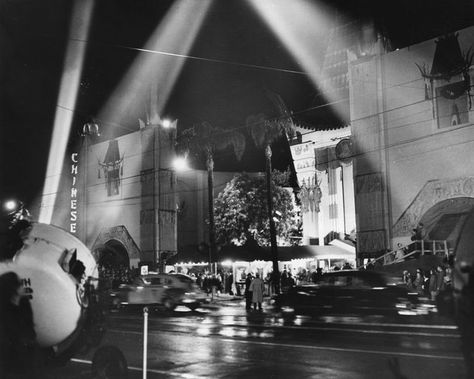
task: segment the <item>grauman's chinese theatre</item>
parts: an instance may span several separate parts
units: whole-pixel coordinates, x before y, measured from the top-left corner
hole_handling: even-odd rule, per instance
[[[83,133],[82,140],[79,146],[68,153],[64,166],[60,187],[54,205],[52,224],[60,226],[78,237],[90,248],[100,265],[118,267],[136,267],[145,263],[156,268],[165,258],[177,252],[176,240],[177,226],[176,211],[175,174],[172,168],[176,135],[176,121],[168,127],[164,127],[161,123],[142,125],[138,131],[99,143],[88,133]]]
[[[357,254],[360,259],[376,257],[399,244],[409,245],[413,230],[419,226],[422,232],[421,239],[431,241],[441,241],[445,247],[446,252],[456,252],[462,235],[473,235],[466,220],[472,219],[474,212],[474,171],[471,163],[474,159],[474,111],[472,89],[474,82],[472,47],[474,43],[474,27],[469,27],[456,33],[443,36],[392,52],[386,52],[380,47],[377,53],[351,62],[350,67],[351,88],[350,98],[355,160],[354,180],[357,221]]]

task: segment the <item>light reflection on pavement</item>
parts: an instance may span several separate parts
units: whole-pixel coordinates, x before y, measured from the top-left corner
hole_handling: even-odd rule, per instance
[[[396,359],[408,378],[416,378],[421,371],[432,379],[462,376],[462,361],[458,348],[458,335],[455,327],[439,318],[429,318],[422,316],[412,316],[392,318],[375,315],[341,315],[301,316],[275,309],[271,302],[264,303],[264,312],[246,311],[244,302],[239,299],[234,301],[216,302],[195,311],[179,308],[173,312],[154,311],[149,315],[148,368],[149,378],[187,377],[192,378],[277,378],[290,377],[313,378],[393,378],[387,364],[387,359]],[[123,350],[132,373],[129,377],[138,378],[140,373],[143,315],[140,309],[130,309],[111,314],[108,331],[103,343],[116,345]],[[86,356],[79,362],[90,362],[92,356]]]

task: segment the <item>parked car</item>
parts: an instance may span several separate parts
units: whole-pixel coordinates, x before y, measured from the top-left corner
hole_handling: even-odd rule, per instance
[[[111,291],[112,303],[115,307],[119,307],[127,305],[148,305],[152,306],[157,305],[163,306],[168,310],[172,310],[179,305],[184,305],[193,310],[197,308],[202,304],[207,302],[207,296],[197,285],[191,277],[183,274],[169,274],[160,273],[144,275],[135,278],[131,284],[121,284],[118,289]]]
[[[370,314],[402,314],[416,307],[418,302],[417,296],[411,293],[404,287],[390,284],[389,278],[382,273],[373,271],[342,270],[323,274],[316,283],[296,286],[289,289],[287,293],[281,294],[275,301],[281,307],[291,307],[297,314],[306,313],[320,313],[329,312],[333,313]]]

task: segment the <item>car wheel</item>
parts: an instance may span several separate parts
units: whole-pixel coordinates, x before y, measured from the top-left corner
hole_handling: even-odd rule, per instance
[[[297,306],[293,307],[294,313],[294,314],[299,315],[300,315],[304,314],[304,309],[300,307]]]
[[[191,311],[195,311],[199,306],[199,304],[197,303],[192,304],[188,305],[188,307]]]
[[[175,304],[174,300],[168,297],[164,299],[163,304],[163,305],[167,311],[172,311],[176,308],[176,304]]]
[[[112,301],[112,309],[115,310],[120,310],[121,306],[121,302],[118,298],[114,298]]]

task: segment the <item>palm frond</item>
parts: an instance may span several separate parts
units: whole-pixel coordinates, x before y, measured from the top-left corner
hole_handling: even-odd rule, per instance
[[[280,95],[274,92],[267,89],[265,89],[265,93],[266,95],[271,101],[277,109],[279,113],[279,115],[287,117],[291,117],[291,114],[283,100]]]
[[[228,147],[232,147],[237,158],[240,160],[245,149],[245,137],[240,133],[236,131],[226,131],[221,128],[212,126],[209,122],[204,121],[182,132],[179,138],[178,148],[182,151],[186,151],[193,155],[208,158],[214,154],[218,150],[222,150]]]
[[[242,157],[246,147],[246,140],[244,135],[239,132],[235,131],[231,131],[229,132],[224,134],[225,142],[226,147],[232,147],[232,148],[237,159],[238,160],[240,161]]]
[[[285,133],[289,137],[293,137],[295,130],[295,126],[290,112],[280,95],[267,89],[266,88],[265,92],[267,96],[272,102],[278,111],[279,113],[279,117],[273,121],[279,125],[276,127],[280,129],[281,133]]]
[[[252,139],[255,145],[259,147],[263,147],[266,143],[267,139],[267,133],[266,118],[264,114],[259,114],[255,115],[251,115],[247,117],[246,124],[249,131]]]

